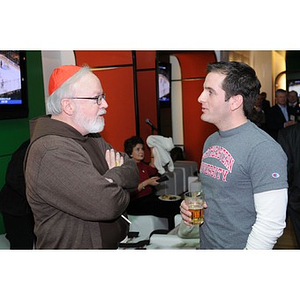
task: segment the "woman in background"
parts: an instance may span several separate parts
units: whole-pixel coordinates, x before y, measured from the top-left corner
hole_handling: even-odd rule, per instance
[[[180,213],[179,206],[181,201],[172,201],[168,202],[159,200],[156,194],[155,186],[159,185],[158,178],[159,180],[158,172],[154,165],[154,159],[151,148],[151,160],[149,164],[144,161],[144,149],[145,145],[143,140],[139,136],[134,136],[124,141],[124,151],[137,162],[139,173],[139,184],[136,190],[131,193],[131,200],[126,213],[133,215],[152,215],[164,218],[168,218],[169,222],[169,229],[174,228],[174,216]]]

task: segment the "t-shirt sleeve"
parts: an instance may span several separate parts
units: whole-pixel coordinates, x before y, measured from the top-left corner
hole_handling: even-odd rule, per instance
[[[259,144],[253,148],[249,155],[249,159],[248,160],[251,179],[253,186],[253,193],[259,193],[271,190],[286,188],[288,187],[287,178],[287,159],[286,155],[278,143],[274,141],[270,141],[266,140],[266,141]]]

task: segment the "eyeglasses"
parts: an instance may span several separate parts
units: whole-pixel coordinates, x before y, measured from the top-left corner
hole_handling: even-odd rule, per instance
[[[105,101],[106,99],[106,94],[104,93],[100,94],[99,96],[93,97],[71,97],[68,99],[79,100],[92,100],[96,101],[97,105],[100,105],[104,99]]]

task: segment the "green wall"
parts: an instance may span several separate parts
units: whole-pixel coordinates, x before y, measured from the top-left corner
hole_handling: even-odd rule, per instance
[[[0,120],[0,186],[1,189],[5,180],[6,168],[12,154],[20,145],[24,141],[29,138],[29,119],[37,116],[45,114],[44,95],[43,73],[42,66],[41,51],[26,51],[28,92],[29,108],[29,118],[27,119]],[[0,213],[0,234],[6,233],[3,224],[2,216]]]
[[[300,51],[287,51],[286,54],[286,68],[287,72],[286,73],[286,77],[287,81],[290,80],[295,80],[295,79],[299,80],[300,74]]]

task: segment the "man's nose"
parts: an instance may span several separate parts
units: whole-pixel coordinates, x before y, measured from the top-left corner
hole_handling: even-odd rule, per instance
[[[100,106],[101,108],[105,108],[105,110],[108,106],[108,104],[106,100],[104,98],[101,102]]]
[[[199,95],[198,100],[199,101],[197,102],[202,103],[203,99],[203,92]]]

